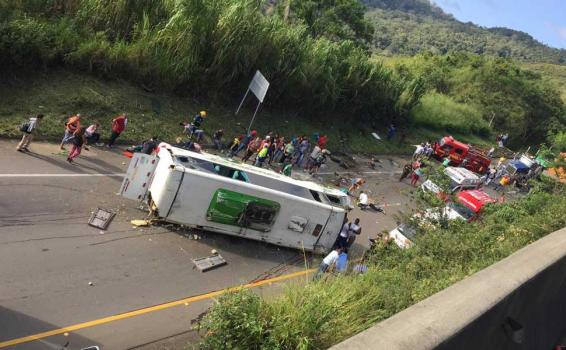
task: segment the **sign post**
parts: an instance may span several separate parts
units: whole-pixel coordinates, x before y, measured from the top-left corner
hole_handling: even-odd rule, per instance
[[[236,116],[241,108],[250,90],[252,91],[258,100],[258,103],[254,113],[247,131],[250,132],[253,123],[260,106],[263,102],[266,94],[269,87],[269,83],[265,77],[261,73],[258,69],[249,85],[247,90],[242,100],[235,113]]]

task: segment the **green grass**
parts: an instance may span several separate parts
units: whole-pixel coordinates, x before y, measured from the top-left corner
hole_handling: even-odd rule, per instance
[[[412,118],[415,124],[425,126],[436,129],[445,130],[450,132],[469,133],[473,133],[487,135],[490,133],[490,128],[487,122],[482,119],[481,112],[474,107],[468,104],[458,103],[448,96],[436,93],[429,93],[421,98],[420,102],[412,111]]]
[[[135,143],[155,135],[165,141],[172,142],[178,137],[182,136],[182,129],[178,124],[182,121],[188,121],[200,110],[207,110],[209,115],[204,125],[206,131],[209,135],[219,127],[226,130],[226,140],[245,131],[252,115],[255,102],[249,97],[245,109],[234,117],[237,102],[230,106],[157,92],[150,93],[130,83],[120,80],[101,79],[93,76],[60,69],[46,73],[32,74],[17,74],[0,83],[0,136],[9,137],[20,137],[17,126],[29,116],[41,113],[47,115],[41,127],[41,138],[49,140],[57,141],[63,136],[63,126],[69,114],[82,113],[84,125],[98,120],[102,126],[102,139],[109,137],[111,119],[120,112],[129,112],[130,118],[127,131],[121,136],[121,141],[127,143]],[[306,134],[311,135],[315,132],[325,133],[330,137],[329,146],[331,150],[341,149],[340,136],[346,138],[346,151],[369,154],[400,154],[411,153],[414,149],[412,145],[427,140],[437,139],[443,135],[443,131],[422,128],[409,130],[405,143],[399,143],[399,135],[391,142],[375,140],[370,134],[371,130],[362,125],[353,125],[341,116],[329,116],[332,122],[313,120],[309,116],[292,113],[285,113],[261,108],[254,125],[261,133],[272,130],[286,136]],[[453,135],[467,142],[484,143],[483,139],[468,135]],[[385,136],[385,125],[379,132],[380,136]]]

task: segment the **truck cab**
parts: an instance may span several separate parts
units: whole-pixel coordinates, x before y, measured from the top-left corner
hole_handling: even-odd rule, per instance
[[[470,170],[476,173],[482,174],[488,171],[491,160],[480,150],[456,140],[451,136],[445,136],[435,143],[433,147],[435,158],[442,159],[448,158],[450,161],[450,165],[461,166]]]

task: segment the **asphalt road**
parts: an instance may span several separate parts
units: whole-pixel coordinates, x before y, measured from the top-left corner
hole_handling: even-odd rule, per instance
[[[83,152],[74,165],[68,164],[55,144],[32,143],[32,153],[15,152],[15,140],[0,140],[0,344],[5,341],[168,302],[253,281],[260,277],[276,276],[304,269],[305,263],[301,252],[255,242],[209,233],[199,233],[200,240],[189,239],[174,227],[133,228],[129,220],[145,218],[146,213],[134,202],[116,195],[129,160],[116,151],[97,149]],[[103,324],[10,347],[10,349],[62,349],[79,349],[91,345],[98,345],[105,349],[156,348],[162,349],[177,346],[196,337],[189,332],[193,320],[206,309],[213,300],[204,300]],[[194,269],[191,259],[210,255],[211,249],[215,249],[229,262],[226,266],[204,273]],[[98,207],[114,210],[118,213],[107,230],[103,231],[86,225],[91,212]],[[259,293],[273,293],[271,286]],[[153,343],[166,337],[164,342]]]

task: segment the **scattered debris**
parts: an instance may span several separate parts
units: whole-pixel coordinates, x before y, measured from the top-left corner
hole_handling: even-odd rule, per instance
[[[94,283],[91,281],[89,281],[88,284],[90,286],[94,286]]]
[[[139,227],[145,227],[150,226],[151,222],[152,221],[146,220],[130,220],[131,224],[134,225],[134,228]]]
[[[375,139],[380,140],[382,139],[380,137],[377,133],[373,132],[371,133],[371,134]]]
[[[218,253],[216,249],[212,249],[211,252],[212,255],[218,255]]]
[[[201,272],[205,272],[211,269],[227,264],[226,260],[221,256],[221,255],[218,254],[207,257],[192,259],[192,260],[195,265]]]
[[[88,222],[88,225],[98,228],[105,231],[116,214],[117,213],[101,208],[97,208],[92,214]]]

